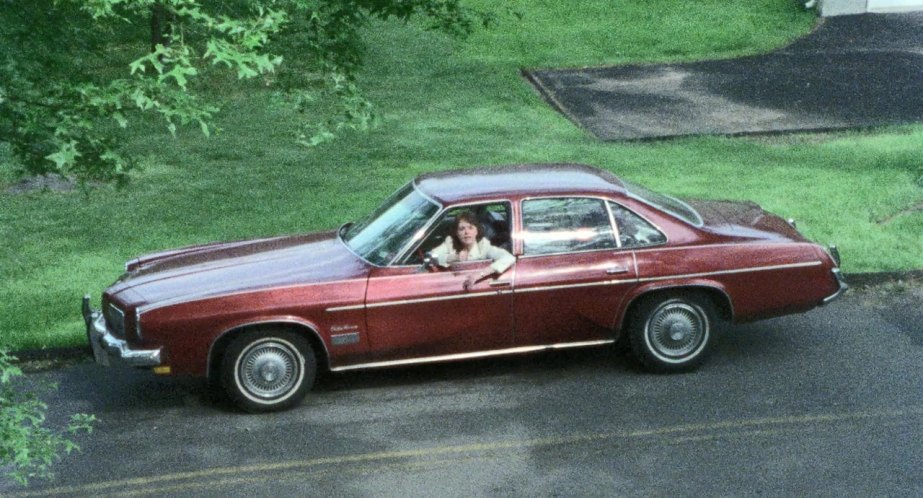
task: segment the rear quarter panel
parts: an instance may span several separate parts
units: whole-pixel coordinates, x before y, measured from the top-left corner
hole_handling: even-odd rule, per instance
[[[692,286],[712,288],[724,293],[730,300],[730,312],[733,322],[745,322],[808,310],[817,306],[837,288],[829,262],[820,257],[815,247],[808,243],[745,242],[656,248],[636,251],[636,256],[639,284],[634,293],[635,297],[653,290]]]

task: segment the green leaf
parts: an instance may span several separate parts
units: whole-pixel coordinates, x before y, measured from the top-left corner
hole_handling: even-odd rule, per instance
[[[80,155],[76,148],[76,141],[72,141],[65,143],[61,143],[57,151],[44,157],[53,162],[58,170],[64,171],[68,165],[72,165]]]
[[[245,63],[238,63],[238,79],[244,79],[251,78],[257,76],[259,73],[251,68],[250,66]]]
[[[118,124],[120,128],[127,128],[128,124],[128,121],[124,114],[120,112],[113,112],[112,117]]]
[[[198,74],[198,71],[193,67],[176,65],[170,71],[164,74],[160,78],[160,82],[170,78],[173,78],[178,86],[186,90],[187,76],[193,76]]]

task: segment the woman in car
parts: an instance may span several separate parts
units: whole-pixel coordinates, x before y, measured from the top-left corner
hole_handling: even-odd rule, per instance
[[[464,284],[464,288],[468,289],[478,281],[493,275],[500,275],[515,263],[515,257],[507,251],[499,247],[493,246],[489,240],[482,236],[483,232],[477,219],[471,211],[463,211],[456,216],[451,236],[446,237],[445,241],[430,252],[434,263],[442,267],[447,267],[452,263],[473,260],[491,259],[492,264],[480,272],[468,276]]]

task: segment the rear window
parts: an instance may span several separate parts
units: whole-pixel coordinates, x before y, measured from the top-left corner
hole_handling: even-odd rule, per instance
[[[699,227],[703,225],[703,221],[698,212],[686,203],[673,197],[653,191],[642,186],[626,180],[621,179],[629,195],[637,199],[672,215],[692,225]]]

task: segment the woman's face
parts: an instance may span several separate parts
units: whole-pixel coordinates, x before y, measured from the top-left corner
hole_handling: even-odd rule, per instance
[[[458,223],[456,234],[458,238],[464,246],[469,247],[473,245],[477,242],[477,228],[473,225],[463,220]]]

